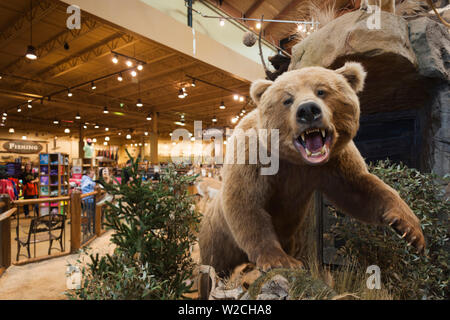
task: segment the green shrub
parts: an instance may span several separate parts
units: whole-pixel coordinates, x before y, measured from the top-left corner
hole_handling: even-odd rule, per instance
[[[74,292],[72,297],[84,299],[178,299],[191,290],[188,279],[192,276],[193,263],[190,257],[189,250],[194,241],[199,221],[199,215],[195,210],[193,199],[188,193],[187,188],[189,184],[195,181],[196,177],[178,175],[174,167],[170,166],[161,175],[160,181],[155,183],[142,181],[138,175],[138,164],[133,161],[129,170],[132,180],[127,184],[104,184],[105,190],[116,198],[115,203],[107,203],[105,227],[114,230],[110,241],[116,245],[114,254],[101,257],[91,255],[91,262],[83,271],[83,284],[81,289]]]
[[[449,299],[448,281],[450,276],[448,265],[450,261],[448,220],[449,214],[449,203],[443,200],[443,184],[448,182],[448,178],[439,178],[432,174],[425,174],[409,168],[402,164],[398,165],[387,161],[381,161],[369,166],[370,171],[396,190],[420,219],[426,241],[427,248],[424,255],[418,255],[413,247],[409,246],[390,227],[371,226],[341,215],[334,208],[330,208],[332,213],[336,215],[338,222],[333,228],[333,233],[337,239],[344,239],[345,245],[337,252],[349,260],[356,260],[363,269],[372,264],[380,266],[383,285],[398,299]]]

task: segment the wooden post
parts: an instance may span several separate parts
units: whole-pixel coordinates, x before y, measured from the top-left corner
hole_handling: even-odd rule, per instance
[[[94,225],[95,230],[95,234],[98,238],[102,233],[101,227],[102,223],[101,219],[102,213],[102,205],[97,205],[97,203],[95,209],[95,227]],[[98,201],[100,200],[101,196],[100,190],[98,190],[98,192],[96,196],[96,204]]]
[[[152,130],[150,138],[150,155],[151,163],[156,166],[159,162],[158,155],[158,118],[159,114],[157,112],[153,112],[152,117]]]
[[[79,133],[78,150],[78,158],[83,159],[84,159],[84,146],[83,135],[83,131],[82,124],[80,124],[79,129]]]
[[[0,223],[1,231],[2,238],[0,242],[2,245],[1,251],[2,255],[2,264],[0,267],[8,268],[11,264],[11,218],[8,218]],[[9,196],[2,199],[5,203],[5,212],[11,208],[10,200]],[[19,214],[18,212],[15,214]]]
[[[81,192],[78,190],[73,190],[71,196],[71,253],[78,251],[81,246]]]

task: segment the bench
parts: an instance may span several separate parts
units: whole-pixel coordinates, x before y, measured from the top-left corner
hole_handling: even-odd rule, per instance
[[[51,253],[53,241],[59,241],[60,245],[60,250],[62,253],[64,251],[64,247],[63,238],[64,233],[66,216],[57,214],[57,215],[52,214],[48,215],[32,218],[27,235],[27,236],[15,239],[18,245],[17,256],[17,261],[19,260],[20,252],[22,247],[27,247],[28,258],[31,258],[30,247],[32,243],[36,244],[42,242],[49,241],[48,255],[52,254]]]

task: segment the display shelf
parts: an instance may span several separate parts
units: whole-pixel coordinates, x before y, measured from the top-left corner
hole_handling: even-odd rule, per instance
[[[64,214],[67,210],[67,202],[51,202],[52,198],[64,196],[68,195],[69,173],[70,172],[69,163],[69,155],[62,153],[41,153],[39,157],[40,161],[39,168],[39,174],[40,178],[39,183],[39,197],[48,199],[49,203],[42,203],[39,207],[39,214],[42,216],[55,213],[55,214],[59,213]]]

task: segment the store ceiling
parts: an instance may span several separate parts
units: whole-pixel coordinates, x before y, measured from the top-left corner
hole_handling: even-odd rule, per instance
[[[67,5],[61,2],[51,0],[33,1],[33,44],[37,49],[39,59],[31,61],[24,57],[27,46],[30,42],[30,0],[0,1],[0,76],[0,112],[8,112],[6,128],[13,127],[17,130],[41,131],[63,136],[65,127],[71,128],[71,134],[77,135],[79,129],[86,121],[91,124],[84,132],[84,136],[99,136],[118,131],[126,133],[130,130],[140,133],[151,130],[152,122],[145,119],[151,111],[159,112],[158,131],[163,137],[178,127],[174,124],[184,112],[187,124],[191,124],[193,120],[202,120],[205,126],[212,126],[211,120],[215,114],[218,120],[216,126],[231,126],[230,120],[245,106],[245,102],[234,101],[233,92],[247,97],[250,84],[209,65],[84,13],[80,30],[66,29]],[[67,97],[67,89],[99,77],[127,69],[123,59],[113,65],[111,50],[147,62],[143,70],[138,72],[138,78],[132,78],[129,71],[123,73],[123,81],[119,82],[116,76],[95,82],[96,89],[92,91],[90,83],[72,90],[73,96]],[[191,83],[187,74],[231,90],[227,91],[197,81],[196,86],[187,88],[188,96],[184,99],[177,98],[180,85]],[[34,102],[31,109],[27,108],[27,99],[46,98]],[[140,109],[135,105],[139,97],[145,105]],[[218,110],[222,99],[226,106],[226,110]],[[108,114],[102,113],[106,105],[109,110]],[[52,124],[55,119],[62,121],[58,125]],[[74,119],[78,112],[81,116],[81,120]],[[100,129],[94,129],[93,123],[100,125]],[[105,133],[105,127],[110,128],[110,133]],[[20,104],[22,112],[16,112]],[[65,42],[70,47],[64,48]],[[248,111],[252,106],[246,105]]]
[[[261,19],[261,17],[270,20],[310,20],[309,10],[312,3],[321,8],[330,7],[331,3],[337,9],[351,8],[359,6],[360,0],[201,0],[211,3],[230,15],[236,17],[241,17]],[[292,24],[278,23],[273,22],[269,23],[264,23],[262,27],[264,37],[275,45],[279,45],[279,42],[284,39],[283,49],[289,50],[297,41],[295,36],[296,32],[296,25]],[[251,21],[244,24],[256,31],[256,22]]]

